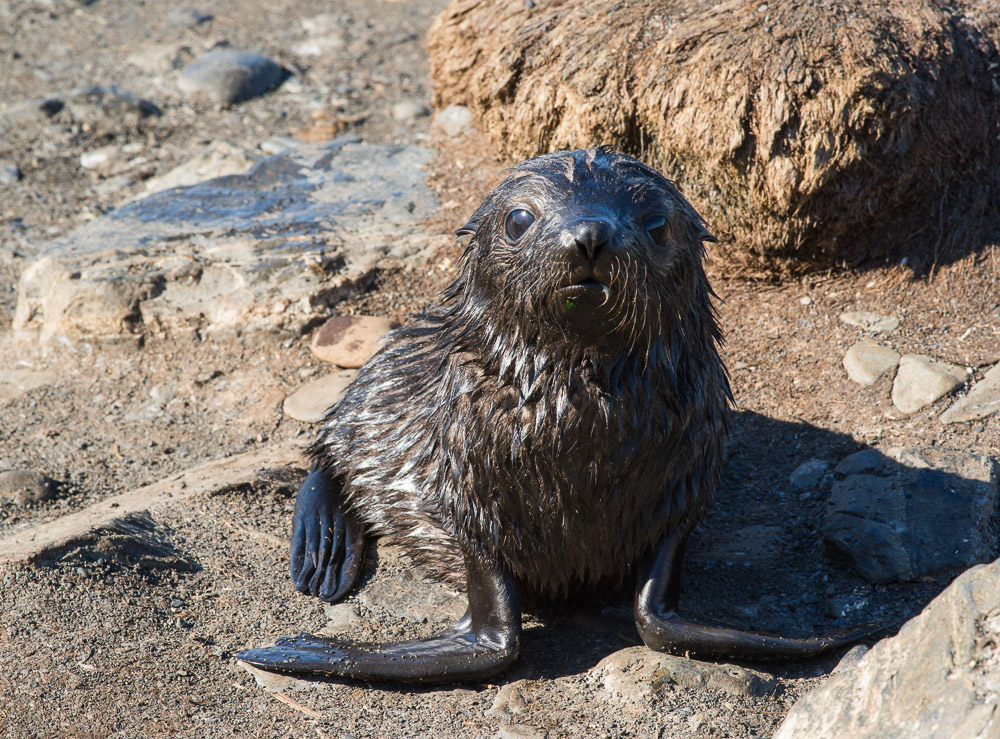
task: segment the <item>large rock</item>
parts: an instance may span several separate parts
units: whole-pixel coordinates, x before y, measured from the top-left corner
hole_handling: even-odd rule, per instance
[[[824,538],[848,558],[855,570],[870,582],[912,581],[924,574],[945,568],[961,568],[980,563],[992,556],[994,543],[989,534],[989,523],[997,502],[997,470],[995,462],[989,458],[972,454],[931,448],[915,450],[892,449],[883,454],[875,450],[862,451],[845,459],[834,471],[839,478],[833,485],[823,527]]]
[[[735,271],[837,265],[903,246],[913,258],[971,247],[968,217],[995,214],[1000,188],[995,59],[1000,39],[1000,17],[988,0],[928,4],[923,0],[903,0],[890,4],[847,0],[778,2],[641,0],[624,4],[590,0],[521,3],[501,0],[453,0],[428,34],[436,107],[466,104],[508,158],[522,158],[558,149],[610,143],[645,156],[677,180],[720,238],[721,263]],[[982,223],[981,236],[996,234],[995,223]]]
[[[369,283],[377,266],[423,263],[427,251],[449,237],[429,237],[416,226],[436,208],[436,199],[424,183],[424,166],[433,153],[427,148],[369,145],[342,140],[325,144],[297,147],[263,161],[247,174],[222,177],[193,186],[168,190],[132,203],[84,225],[51,246],[42,258],[25,268],[18,286],[18,301],[13,327],[23,337],[46,339],[61,335],[76,340],[99,341],[259,330],[301,331],[303,326],[329,314],[331,305]]]
[[[896,637],[879,642],[855,668],[840,672],[794,704],[774,739],[830,739],[842,737],[881,739],[902,739],[906,737],[932,737],[966,739],[1000,736],[1000,585],[1000,560],[992,564],[973,568],[958,578],[918,616],[906,624]]]

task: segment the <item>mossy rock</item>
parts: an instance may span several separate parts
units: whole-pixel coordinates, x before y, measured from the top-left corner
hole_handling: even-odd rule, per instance
[[[940,3],[914,0],[874,3],[847,0],[762,2],[687,0],[536,0],[532,3],[491,0],[454,0],[432,27],[429,40],[436,105],[467,104],[505,155],[513,159],[604,142],[640,156],[675,179],[721,239],[713,252],[728,273],[770,275],[856,263],[874,257],[909,256],[911,263],[930,265],[1000,240],[1000,19],[993,0]]]

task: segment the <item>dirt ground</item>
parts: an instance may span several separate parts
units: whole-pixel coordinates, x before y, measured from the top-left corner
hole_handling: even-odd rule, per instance
[[[431,100],[422,36],[444,1],[219,2],[212,5],[213,19],[190,28],[172,21],[167,1],[14,2],[0,4],[0,107],[86,84],[114,84],[148,97],[164,110],[163,117],[139,126],[92,126],[61,113],[51,120],[0,124],[0,160],[15,161],[24,175],[18,184],[0,186],[0,369],[47,373],[49,382],[0,405],[0,469],[38,470],[59,482],[57,499],[34,506],[0,502],[0,537],[208,461],[292,440],[308,441],[316,429],[281,415],[281,401],[295,386],[326,369],[308,350],[308,336],[290,341],[260,335],[229,341],[151,343],[142,348],[17,344],[9,334],[18,274],[51,240],[141,191],[142,181],[106,196],[93,190],[100,180],[79,166],[80,154],[111,142],[142,144],[151,177],[189,158],[193,144],[221,139],[253,149],[271,135],[288,134],[311,124],[316,109],[355,120],[349,127],[371,143],[433,143],[441,153],[430,180],[443,206],[426,228],[438,233],[459,227],[504,167],[481,136],[455,141],[431,137],[429,117],[398,121],[390,113],[394,102]],[[770,737],[792,702],[836,666],[839,655],[787,665],[755,665],[780,679],[773,696],[753,699],[669,686],[640,705],[611,702],[587,671],[615,650],[640,643],[628,616],[630,595],[551,608],[528,619],[519,663],[495,685],[422,689],[331,683],[267,693],[235,662],[234,652],[286,635],[325,627],[323,605],[291,590],[286,551],[297,473],[200,497],[147,521],[160,545],[147,552],[84,545],[41,565],[0,565],[0,737],[262,736],[389,737],[461,736]],[[824,496],[793,491],[787,477],[800,462],[815,458],[835,462],[863,447],[938,446],[1000,457],[1000,417],[945,427],[937,419],[948,399],[906,417],[889,400],[890,380],[866,388],[848,380],[840,359],[862,332],[837,319],[842,311],[861,309],[899,316],[902,325],[881,339],[899,352],[926,353],[972,368],[974,380],[1000,359],[1000,244],[918,278],[896,263],[780,284],[714,280],[727,341],[725,351],[739,410],[722,490],[693,541],[684,574],[682,609],[699,617],[787,635],[823,633],[859,622],[897,623],[918,611],[958,573],[949,572],[917,582],[873,587],[854,575],[820,540]],[[122,61],[139,46],[180,41],[199,51],[222,41],[270,56],[296,72],[297,86],[228,108],[188,103],[165,78],[160,83]],[[448,280],[458,246],[422,270],[382,273],[371,290],[340,305],[337,311],[402,317],[429,304]],[[297,56],[290,49],[304,38],[300,20],[322,12],[339,15],[348,40],[343,49],[318,58]],[[441,627],[432,613],[426,623],[403,623],[387,611],[363,603],[350,597],[362,617],[351,637],[391,639]],[[500,687],[522,679],[526,706],[514,717],[488,713]],[[389,554],[369,562],[365,583],[393,582],[406,566]],[[841,620],[828,615],[828,599],[838,595],[862,596],[867,605]],[[752,550],[762,526],[769,532],[766,551]]]

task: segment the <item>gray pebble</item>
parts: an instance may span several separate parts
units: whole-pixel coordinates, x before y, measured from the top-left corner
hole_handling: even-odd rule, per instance
[[[434,126],[451,138],[455,138],[463,135],[469,132],[472,128],[471,124],[472,116],[471,112],[467,107],[460,105],[450,105],[437,113],[434,119]]]
[[[204,98],[217,103],[230,104],[250,99],[261,95],[278,86],[282,81],[284,73],[280,66],[268,58],[242,51],[227,49],[215,49],[204,54],[185,68],[178,81],[178,88],[189,97]]]
[[[186,28],[193,28],[212,19],[213,15],[204,13],[192,7],[176,7],[168,11],[167,18],[170,23],[174,25]]]
[[[427,106],[414,101],[400,101],[392,106],[392,115],[397,120],[412,120],[429,115],[429,110]]]
[[[14,163],[4,160],[0,160],[0,185],[10,185],[15,184],[21,179],[21,173],[19,169]]]
[[[813,459],[800,464],[790,475],[790,483],[795,490],[805,490],[814,488],[820,485],[830,467],[829,463],[823,460]]]
[[[890,331],[896,328],[900,323],[899,319],[894,316],[886,316],[868,311],[853,311],[844,313],[839,316],[841,321],[853,326],[872,332],[881,332]]]
[[[41,473],[25,470],[10,470],[0,474],[0,500],[12,500],[23,506],[50,500],[55,496],[55,490],[51,480]]]

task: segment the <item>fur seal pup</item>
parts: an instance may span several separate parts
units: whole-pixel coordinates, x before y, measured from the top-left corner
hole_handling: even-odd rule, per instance
[[[367,537],[387,536],[440,578],[466,589],[469,611],[454,627],[432,638],[367,645],[303,635],[238,655],[252,665],[270,670],[425,683],[486,680],[506,670],[518,655],[522,604],[635,581],[635,620],[643,642],[654,650],[708,658],[802,657],[847,644],[868,632],[829,638],[786,639],[697,624],[677,614],[679,579],[685,542],[717,486],[730,419],[731,392],[719,351],[721,336],[703,263],[703,242],[712,239],[703,220],[666,178],[632,157],[599,147],[537,157],[516,165],[457,234],[470,237],[456,278],[435,307],[394,332],[325,417],[321,433],[311,450],[313,469],[296,496],[290,570],[297,589],[333,603],[345,596],[358,580]]]

